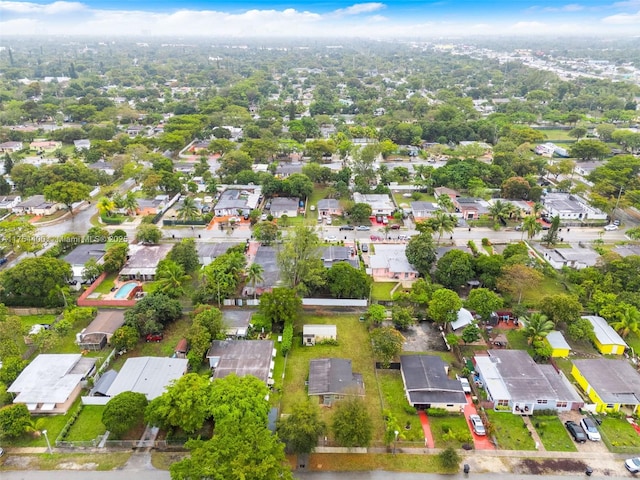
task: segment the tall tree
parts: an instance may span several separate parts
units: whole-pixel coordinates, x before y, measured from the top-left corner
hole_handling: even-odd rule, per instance
[[[184,268],[180,264],[168,259],[164,259],[159,262],[156,270],[156,274],[155,278],[157,286],[157,291],[165,294],[172,298],[177,298],[185,294],[184,284],[190,280],[191,276],[185,273]]]
[[[640,311],[636,306],[625,304],[622,309],[620,317],[610,325],[625,339],[631,332],[637,335],[640,333]]]
[[[436,243],[439,244],[443,233],[453,233],[454,230],[457,223],[456,219],[450,214],[440,210],[438,210],[430,221],[435,231],[439,232],[438,233],[438,239]]]
[[[314,231],[304,226],[298,226],[286,237],[281,250],[277,256],[277,261],[284,279],[290,287],[302,293],[307,293],[308,291],[323,285],[324,281],[324,267],[320,258],[319,245],[319,239]]]
[[[429,274],[431,269],[436,260],[436,249],[432,238],[429,233],[422,233],[411,238],[406,247],[405,254],[410,264],[413,265],[420,274],[426,278]]]
[[[162,237],[162,232],[156,225],[152,224],[141,224],[138,228],[136,234],[136,240],[139,242],[149,244],[158,244]]]
[[[380,362],[384,368],[388,368],[392,360],[398,356],[402,352],[402,348],[405,341],[404,336],[394,328],[390,327],[380,327],[374,329],[371,333],[371,337],[373,350],[376,360]]]
[[[259,311],[269,325],[274,323],[282,325],[294,321],[298,316],[302,303],[295,291],[287,288],[275,288],[271,291],[262,295],[260,300]]]
[[[97,208],[100,215],[105,216],[111,216],[114,211],[116,207],[114,201],[107,197],[101,197],[97,203]]]
[[[56,202],[63,203],[68,209],[71,214],[73,214],[73,204],[80,201],[88,199],[90,195],[91,188],[90,186],[79,182],[71,181],[60,181],[52,184],[46,187],[43,192],[46,199]]]
[[[525,289],[535,289],[541,282],[543,278],[542,274],[533,268],[520,264],[515,264],[503,267],[501,277],[498,279],[497,286],[500,291],[508,293],[517,298],[517,303],[520,304],[522,300],[522,296]]]
[[[327,283],[332,296],[336,298],[366,298],[369,296],[371,284],[371,277],[362,270],[355,268],[347,262],[337,262],[327,272]]]
[[[117,436],[120,436],[137,426],[142,424],[144,419],[144,415],[148,402],[145,394],[136,392],[126,391],[111,398],[106,405],[102,415],[102,422],[108,430]]]
[[[247,280],[251,285],[255,299],[257,295],[256,284],[264,280],[263,274],[264,270],[263,266],[255,262],[253,262],[249,267],[246,272]]]
[[[367,447],[371,443],[373,432],[373,425],[364,400],[354,397],[349,397],[339,402],[333,417],[332,429],[336,440],[340,446],[347,447]]]
[[[450,323],[456,319],[457,313],[462,307],[462,302],[457,293],[448,289],[441,288],[435,291],[429,304],[428,311],[429,316],[434,322],[444,324]]]
[[[527,238],[530,240],[538,233],[542,230],[542,225],[535,216],[529,214],[523,221],[522,229],[523,233],[527,232]]]
[[[488,321],[490,317],[491,313],[499,309],[503,306],[503,301],[501,297],[487,288],[477,288],[470,291],[466,304],[467,307],[479,314],[484,321]]]
[[[199,216],[200,212],[196,204],[194,199],[191,197],[185,197],[182,202],[182,205],[178,208],[177,213],[177,217],[182,220],[190,221],[195,219]]]
[[[525,320],[524,332],[529,344],[530,345],[543,340],[554,328],[554,324],[544,315],[540,313],[532,313],[529,318]]]
[[[326,434],[327,426],[320,416],[320,410],[318,404],[308,400],[304,400],[296,402],[292,407],[290,415],[278,423],[278,433],[281,439],[285,442],[287,451],[291,453],[300,454],[311,453],[317,445],[319,437]]]
[[[465,285],[467,281],[473,278],[474,274],[473,265],[473,257],[469,254],[460,250],[455,249],[447,252],[438,260],[435,275],[435,279],[444,286],[448,288],[455,289]]]

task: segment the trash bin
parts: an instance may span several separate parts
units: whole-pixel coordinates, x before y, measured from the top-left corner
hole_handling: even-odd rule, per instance
[[[587,467],[585,473],[587,476],[591,476],[593,472],[593,469],[591,467]]]
[[[464,464],[463,468],[463,472],[466,474],[468,474],[470,472],[470,468],[469,464]]]

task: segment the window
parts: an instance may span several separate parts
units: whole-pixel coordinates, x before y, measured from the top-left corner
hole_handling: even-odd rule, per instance
[[[568,406],[568,402],[557,402],[557,407],[560,408],[566,408]]]
[[[507,400],[498,400],[497,405],[500,406],[507,406],[509,405],[509,401]]]
[[[547,400],[545,398],[544,400],[538,399],[537,402],[537,404],[541,405],[545,405],[547,404]]]
[[[607,404],[606,408],[609,409],[614,409],[614,404]]]

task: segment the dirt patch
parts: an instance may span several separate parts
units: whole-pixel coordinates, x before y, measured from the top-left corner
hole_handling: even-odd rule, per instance
[[[410,327],[406,330],[402,332],[406,340],[403,349],[404,351],[415,352],[440,351],[447,351],[446,346],[440,330],[433,322],[421,322]]]
[[[31,468],[33,458],[28,456],[18,455],[9,455],[3,463],[3,466],[8,469],[15,470],[26,470]]]
[[[533,475],[550,474],[557,474],[558,472],[567,473],[584,473],[587,467],[586,463],[580,460],[568,459],[523,459],[515,467],[514,473]]]
[[[96,470],[99,464],[90,462],[81,464],[72,462],[65,462],[58,464],[57,469],[64,470]]]

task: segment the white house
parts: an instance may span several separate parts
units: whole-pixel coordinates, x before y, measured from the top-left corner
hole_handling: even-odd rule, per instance
[[[337,329],[336,325],[319,325],[317,324],[313,325],[303,325],[303,346],[312,346],[319,342],[327,340],[337,340]]]
[[[558,216],[562,220],[586,221],[587,220],[607,220],[607,214],[587,204],[585,200],[576,195],[565,193],[549,193],[542,197],[542,202],[546,211],[550,217],[554,217]]]
[[[355,203],[363,203],[371,206],[373,215],[383,215],[390,216],[394,212],[396,208],[391,198],[386,194],[363,194],[356,192],[353,195],[353,199]]]

